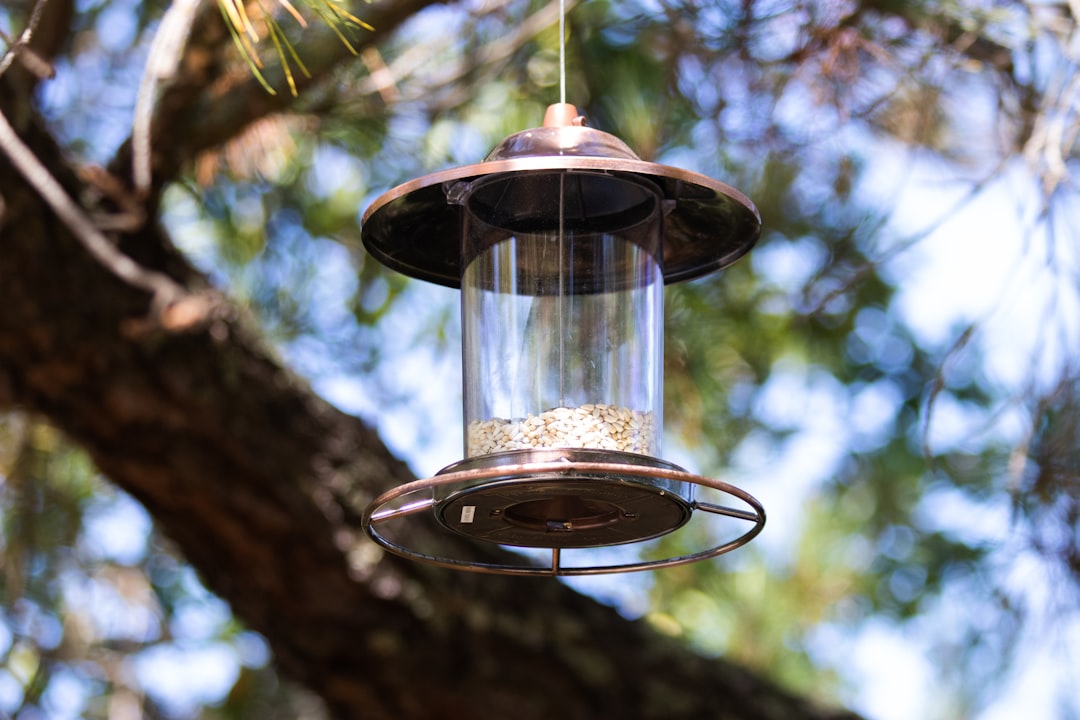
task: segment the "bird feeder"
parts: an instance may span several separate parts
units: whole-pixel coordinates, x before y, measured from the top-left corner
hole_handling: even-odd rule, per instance
[[[724,268],[749,251],[758,238],[761,222],[753,203],[734,188],[698,174],[641,160],[617,137],[588,127],[571,104],[549,106],[543,126],[506,137],[481,163],[434,173],[398,186],[376,199],[362,218],[362,240],[369,253],[386,266],[413,277],[460,289],[463,345],[464,459],[427,479],[394,488],[373,501],[362,518],[368,535],[387,550],[410,558],[457,569],[514,574],[582,575],[655,568],[713,557],[748,542],[764,527],[764,510],[752,496],[727,483],[696,476],[660,458],[663,404],[663,286]],[[749,530],[729,541],[678,557],[607,564],[567,565],[564,551],[634,543],[657,538],[686,525],[698,512],[750,522]],[[550,551],[550,562],[488,562],[419,550],[387,530],[418,515],[434,518],[437,529],[485,543]],[[740,508],[695,500],[696,487],[707,486],[741,502]]]

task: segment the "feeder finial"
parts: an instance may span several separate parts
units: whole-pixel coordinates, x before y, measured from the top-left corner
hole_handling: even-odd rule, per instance
[[[583,115],[581,115],[575,105],[568,103],[556,103],[548,106],[546,110],[543,125],[545,127],[557,127],[586,126],[587,124]]]

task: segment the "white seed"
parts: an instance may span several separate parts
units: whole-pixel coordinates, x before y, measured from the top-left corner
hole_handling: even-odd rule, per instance
[[[515,420],[500,418],[472,422],[467,430],[469,455],[484,454],[515,449],[564,447],[605,449],[651,454],[654,422],[653,413],[602,404],[587,403],[577,407],[556,407],[538,414]]]

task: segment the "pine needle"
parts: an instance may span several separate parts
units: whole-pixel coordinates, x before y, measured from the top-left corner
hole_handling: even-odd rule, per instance
[[[235,28],[238,33],[247,35],[253,41],[258,41],[258,36],[253,25],[247,15],[243,0],[219,0],[219,4],[227,14],[228,22]]]
[[[226,18],[226,22],[233,34],[234,43],[236,42],[241,53],[250,64],[253,63],[261,69],[263,65],[252,41],[258,42],[258,34],[252,35],[254,28],[246,18],[246,12],[241,17],[237,8],[242,0],[218,0],[221,9]],[[251,33],[247,32],[250,27]]]
[[[343,18],[357,26],[370,31],[374,31],[374,27],[358,18],[339,6],[334,0],[322,0],[322,2],[336,17]]]
[[[291,92],[293,97],[297,97],[298,93],[292,72],[282,47],[282,43],[278,36],[278,32],[275,24],[269,24],[269,36],[281,61],[281,65]]]
[[[287,52],[299,69],[306,77],[310,78],[311,74],[303,63],[295,49],[294,45],[287,38],[282,27],[274,18],[267,16],[269,34],[277,52],[291,92],[295,98],[298,94],[295,79],[285,53]]]
[[[231,35],[241,55],[258,81],[269,94],[276,95],[276,91],[267,81],[260,70],[261,62],[253,47],[249,53],[248,47],[244,42],[246,38],[240,34],[236,26],[231,20],[225,7],[226,0],[219,0],[219,5]]]
[[[257,42],[259,38],[257,33],[247,14],[244,0],[234,0],[238,12],[242,20],[245,29],[248,35],[252,40]]]
[[[289,0],[278,0],[279,3],[292,15],[299,25],[303,28],[307,28],[307,22],[303,17],[291,3]]]
[[[260,39],[253,22],[246,9],[246,0],[216,0],[239,52],[260,84],[271,94],[276,94],[262,73],[263,63],[256,46]],[[255,0],[266,28],[266,32],[277,54],[292,96],[297,96],[298,92],[292,68],[293,63],[307,78],[311,75],[280,23],[265,7],[262,0]],[[304,0],[304,4],[320,18],[336,35],[352,55],[359,55],[357,48],[346,34],[346,29],[355,27],[373,31],[374,27],[360,19],[339,5],[337,0]],[[293,4],[291,0],[276,0],[279,6],[291,15],[301,28],[306,28],[308,24],[304,17]]]
[[[339,19],[331,15],[326,11],[317,7],[312,7],[313,11],[322,19],[327,23],[328,27],[335,33],[346,48],[354,55],[358,55],[358,51],[344,34],[339,27],[340,23]]]
[[[241,28],[243,24],[232,0],[218,0],[218,4],[225,18],[228,25],[233,28]]]

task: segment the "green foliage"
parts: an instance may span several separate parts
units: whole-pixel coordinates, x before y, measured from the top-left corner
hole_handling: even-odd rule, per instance
[[[168,542],[156,534],[144,510],[101,478],[83,453],[67,444],[55,429],[17,415],[7,415],[0,424],[0,516],[3,532],[0,548],[0,684],[3,688],[3,712],[13,718],[70,717],[72,707],[86,720],[114,718],[125,707],[141,707],[149,717],[252,718],[294,718],[299,708],[307,708],[310,717],[321,717],[317,701],[277,679],[263,641],[231,618],[225,605],[201,586],[194,572],[175,556]],[[183,687],[181,665],[194,663],[219,677],[203,676],[203,682],[218,687],[234,672],[236,679],[220,701],[197,684],[187,683],[189,698],[161,683],[163,677]]]
[[[751,195],[764,217],[764,235],[753,253],[720,275],[672,287],[666,295],[665,418],[670,443],[690,453],[700,472],[749,479],[766,506],[782,508],[759,541],[726,560],[671,569],[652,578],[646,618],[655,628],[761,671],[800,692],[831,702],[857,697],[841,642],[874,622],[925,636],[942,715],[971,716],[993,697],[1037,608],[1001,568],[1031,551],[1056,572],[1063,615],[1074,610],[1080,587],[1080,397],[1075,371],[1065,366],[1049,381],[1033,368],[1023,397],[993,378],[975,322],[959,324],[944,342],[927,339],[902,314],[905,258],[927,235],[902,236],[888,201],[868,191],[869,174],[891,153],[944,158],[972,173],[1002,167],[1023,148],[1049,174],[1037,126],[1040,97],[1051,94],[1044,63],[1076,68],[1059,28],[1027,4],[946,2],[766,3],[613,3],[602,0],[577,6],[568,19],[568,99],[645,157],[714,175]],[[196,173],[166,193],[163,216],[180,248],[252,315],[289,360],[313,380],[353,378],[381,412],[430,413],[405,393],[398,365],[409,356],[456,356],[456,306],[376,264],[359,248],[359,213],[376,193],[431,169],[478,161],[499,138],[538,123],[557,86],[558,32],[550,26],[520,39],[508,33],[538,12],[538,4],[512,2],[485,9],[434,8],[378,49],[395,82],[389,95],[369,88],[372,70],[359,62],[302,95],[290,120],[270,127],[264,145],[245,135],[221,153],[208,178]],[[46,707],[67,672],[88,690],[86,717],[107,717],[107,704],[131,695],[165,718],[184,713],[157,705],[152,692],[115,670],[154,646],[185,640],[181,616],[221,609],[153,531],[130,558],[94,554],[87,518],[120,501],[85,458],[48,427],[12,415],[0,424],[2,550],[2,681],[17,683],[26,706]],[[103,88],[121,87],[164,4],[101,2],[80,10],[72,57],[60,61],[61,76],[81,62],[97,68],[84,83],[59,80],[45,107],[75,153],[118,144],[126,107],[98,112]],[[311,701],[282,685],[259,652],[259,640],[226,618],[195,642],[224,644],[239,658],[232,690],[186,711],[201,718],[295,717]],[[82,630],[97,621],[72,603],[70,585],[91,587],[149,618],[139,633]],[[267,7],[265,31],[294,90],[291,66],[303,71],[304,46]],[[313,0],[307,7],[358,51],[362,21],[329,0]],[[258,53],[243,4],[219,0],[243,56],[259,76]],[[681,555],[714,540],[707,529],[665,538],[652,552]],[[934,431],[947,409],[975,420],[957,441],[943,442]],[[105,21],[120,9],[137,18],[127,36],[113,38]],[[981,513],[993,516],[992,531],[970,529]],[[1002,416],[1025,429],[1000,431]],[[1076,203],[1060,188],[1053,203]],[[993,106],[992,124],[978,114]]]

